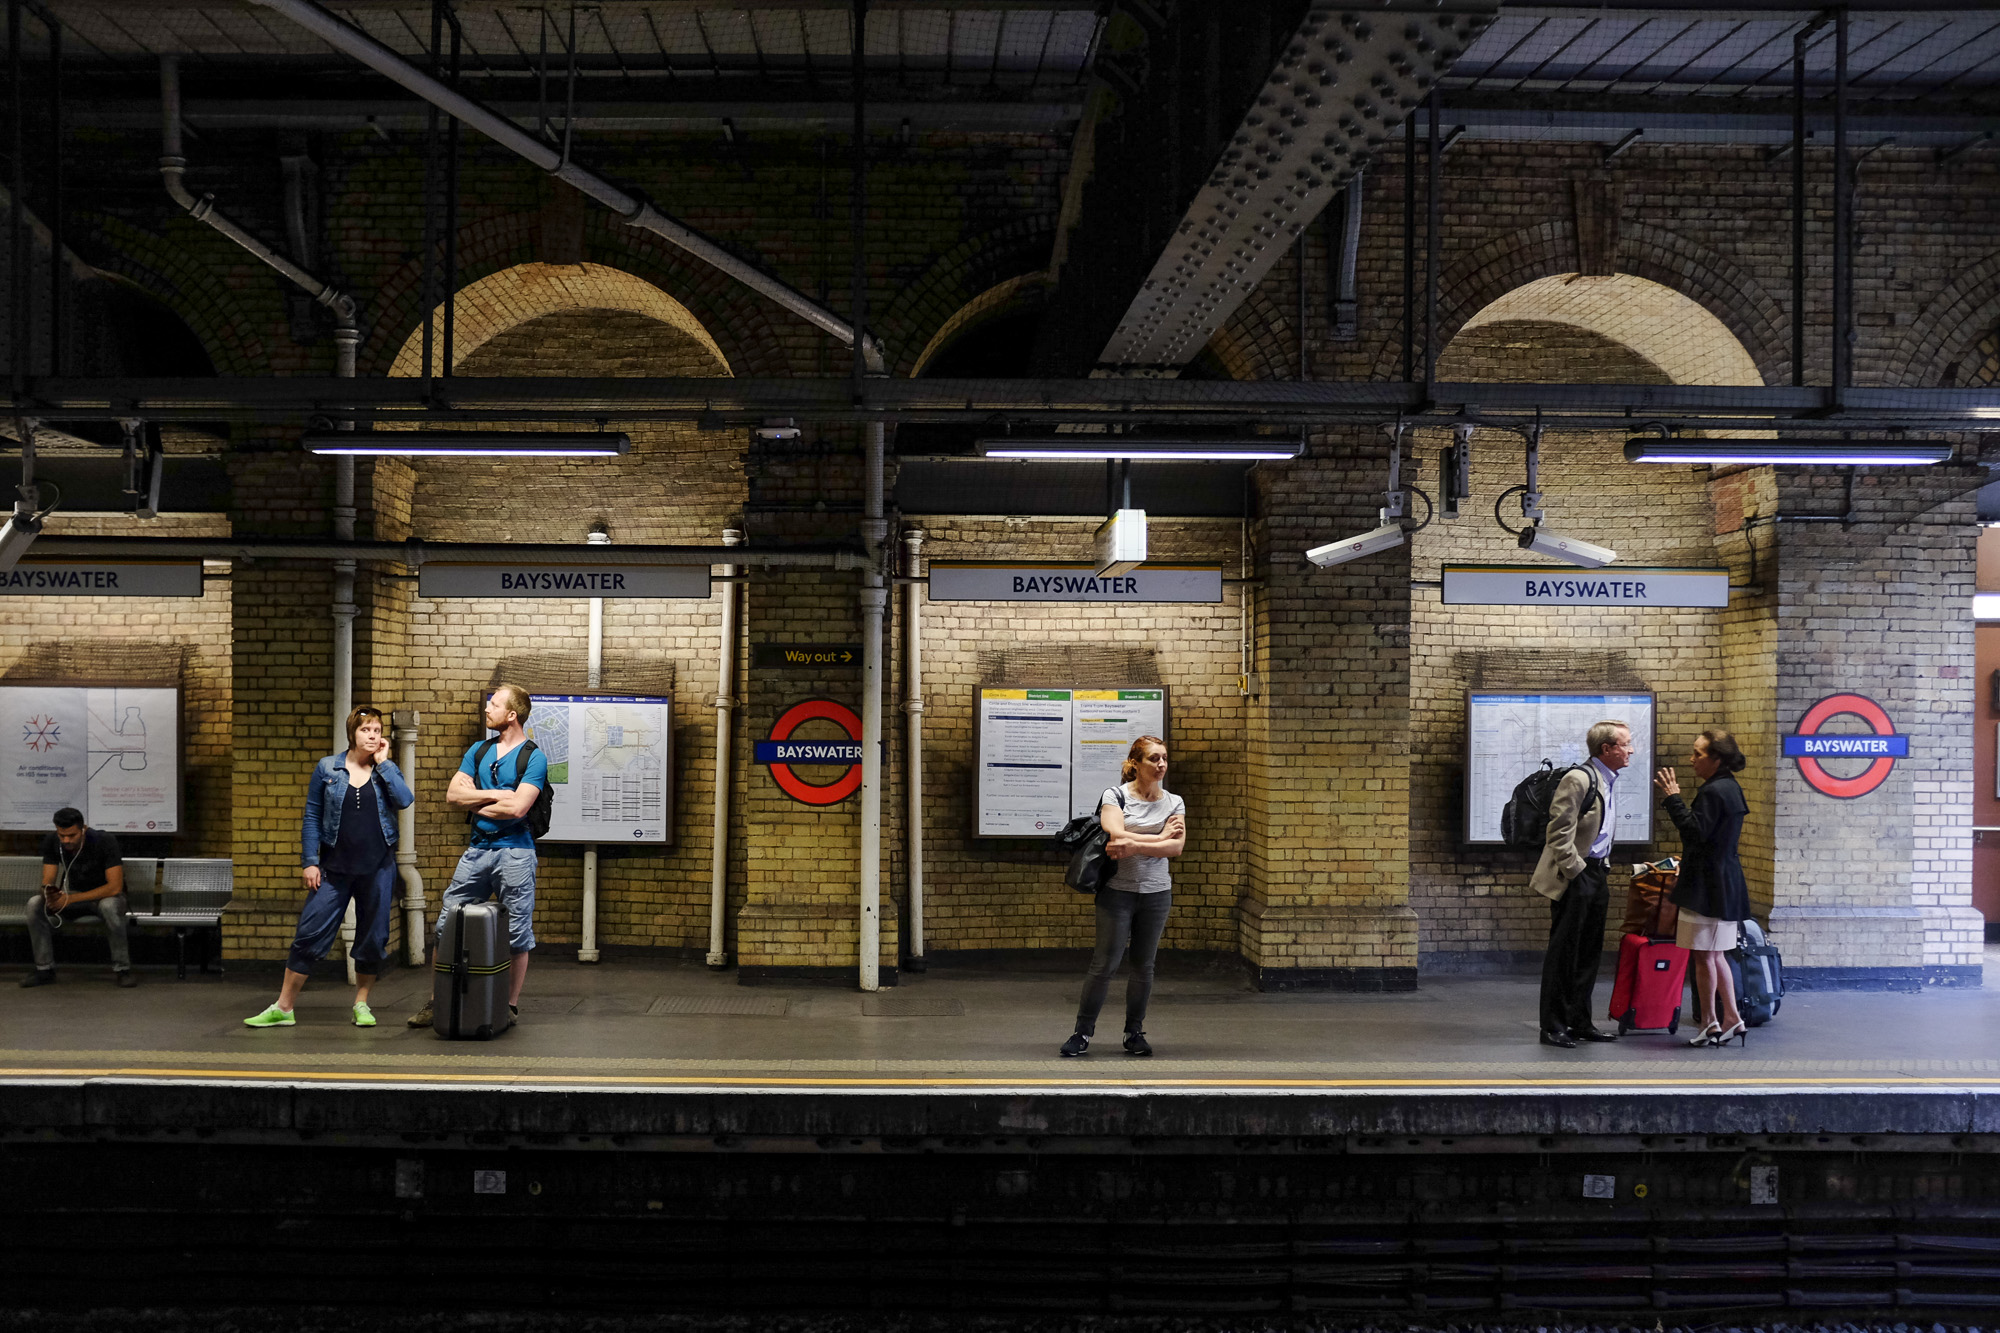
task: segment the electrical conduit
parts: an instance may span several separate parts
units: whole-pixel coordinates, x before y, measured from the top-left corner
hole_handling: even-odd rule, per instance
[[[419,869],[416,845],[416,811],[413,803],[398,812],[398,841],[395,856],[404,890],[406,956],[411,967],[422,967],[426,953],[426,900],[423,880]],[[421,714],[414,710],[399,710],[392,714],[393,738],[397,753],[397,762],[406,782],[415,788],[416,746]]]
[[[860,602],[862,614],[863,702],[859,931],[859,985],[865,993],[879,989],[881,845],[882,711],[882,634],[887,595],[881,564],[886,528],[884,516],[884,426],[878,421],[866,426],[865,501],[862,537],[871,562],[863,574]]]
[[[926,535],[915,529],[904,532],[904,541],[908,556],[906,627],[906,689],[907,797],[908,883],[910,933],[907,950],[909,970],[925,972],[923,897],[923,807],[922,756],[924,704],[922,690],[920,613],[923,593],[919,555]]]
[[[582,901],[582,926],[578,957],[579,964],[595,963],[600,960],[597,938],[599,847],[595,842],[584,846]],[[602,685],[603,623],[604,598],[594,597],[589,600],[587,688],[594,691]],[[587,536],[587,544],[594,547],[608,546],[611,540],[608,531],[600,524],[593,526]]]

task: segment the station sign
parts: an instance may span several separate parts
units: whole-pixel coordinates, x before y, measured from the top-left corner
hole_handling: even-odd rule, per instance
[[[1730,574],[1723,568],[1609,567],[1598,569],[1573,569],[1555,566],[1446,564],[1442,566],[1442,603],[1446,605],[1485,605],[1595,607],[1727,607]]]
[[[425,561],[419,568],[418,596],[432,598],[573,599],[604,598],[631,599],[708,599],[711,593],[709,565],[541,564],[445,562]]]
[[[0,573],[0,595],[45,596],[201,597],[203,593],[203,565],[201,561],[140,560],[102,561],[23,558],[10,570]]]
[[[851,707],[833,700],[811,698],[791,705],[775,720],[768,738],[754,743],[754,762],[768,766],[774,781],[787,796],[805,805],[826,806],[837,804],[854,794],[862,784],[862,720]],[[832,783],[810,783],[793,771],[792,764],[847,766],[848,771]],[[846,740],[794,738],[799,727],[816,719],[830,722],[845,734]]]
[[[1793,734],[1782,737],[1783,755],[1793,758],[1801,776],[1817,792],[1836,799],[1853,799],[1872,793],[1890,776],[1897,758],[1909,757],[1908,736],[1898,734],[1883,706],[1869,697],[1855,693],[1838,693],[1815,702],[1802,717]],[[1869,759],[1868,767],[1855,776],[1842,778],[1826,772],[1822,759]],[[1829,720],[1842,715],[1857,717],[1871,729],[1865,733],[1828,733],[1821,730]]]
[[[1220,603],[1224,598],[1221,566],[1145,564],[1121,574],[1099,576],[1091,563],[1007,563],[949,562],[931,561],[927,593],[932,602],[961,601],[1070,603]]]
[[[811,670],[859,667],[862,662],[862,646],[858,643],[760,643],[752,646],[752,668],[759,670]]]

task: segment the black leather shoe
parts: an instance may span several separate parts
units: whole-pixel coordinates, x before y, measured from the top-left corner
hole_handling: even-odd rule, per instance
[[[57,979],[55,969],[37,969],[31,972],[19,982],[20,987],[27,988],[41,986],[54,983]]]
[[[1136,1057],[1147,1057],[1153,1055],[1153,1050],[1142,1032],[1133,1032],[1127,1034],[1123,1043],[1123,1048],[1128,1055]]]
[[[1541,1044],[1569,1049],[1574,1048],[1578,1045],[1577,1039],[1565,1031],[1544,1030],[1539,1033],[1539,1040]]]
[[[1612,1042],[1618,1040],[1618,1033],[1589,1027],[1581,1030],[1572,1030],[1571,1035],[1575,1038],[1583,1041],[1600,1042]]]
[[[1090,1040],[1081,1033],[1073,1033],[1071,1037],[1064,1042],[1058,1051],[1061,1056],[1067,1058],[1074,1058],[1086,1055]]]

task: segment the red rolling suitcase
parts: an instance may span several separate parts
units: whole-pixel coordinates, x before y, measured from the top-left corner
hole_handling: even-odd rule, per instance
[[[1621,940],[1617,973],[1611,997],[1609,1017],[1617,1022],[1620,1035],[1636,1029],[1663,1029],[1670,1035],[1678,1030],[1689,953],[1668,938],[1656,938],[1638,934],[1626,934]]]

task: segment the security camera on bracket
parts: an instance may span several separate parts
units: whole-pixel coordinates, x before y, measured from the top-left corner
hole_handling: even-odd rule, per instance
[[[1542,427],[1537,424],[1523,431],[1526,439],[1526,485],[1507,488],[1496,500],[1494,514],[1498,526],[1516,537],[1520,548],[1556,558],[1581,567],[1596,568],[1613,563],[1617,557],[1615,550],[1552,531],[1546,527],[1542,493],[1538,485],[1539,449]],[[1522,529],[1510,528],[1500,513],[1507,497],[1519,493],[1521,513],[1530,522]]]
[[[1427,508],[1432,504],[1427,494],[1414,487],[1406,488],[1401,485],[1401,442],[1405,426],[1399,421],[1384,430],[1391,438],[1385,505],[1378,511],[1379,526],[1367,532],[1310,549],[1304,554],[1307,561],[1322,568],[1344,563],[1403,545],[1408,533],[1428,525],[1430,518],[1428,512],[1424,523],[1407,527],[1407,495],[1415,494],[1424,498]]]

